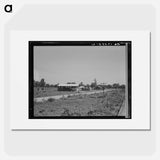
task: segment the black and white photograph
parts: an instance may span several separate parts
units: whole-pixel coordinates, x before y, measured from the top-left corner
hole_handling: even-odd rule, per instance
[[[132,41],[29,41],[29,93],[29,118],[32,119],[131,119],[131,47]]]

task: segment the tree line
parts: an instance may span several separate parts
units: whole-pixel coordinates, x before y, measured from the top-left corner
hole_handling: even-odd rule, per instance
[[[96,90],[101,89],[105,89],[116,88],[120,88],[124,89],[125,87],[125,85],[124,84],[120,85],[119,83],[109,84],[98,84],[96,79],[94,79],[94,81],[90,84],[86,84],[86,85],[81,82],[80,81],[79,86],[83,86],[90,87],[93,89],[98,89]],[[34,79],[34,87],[56,87],[59,85],[57,84],[53,85],[53,84],[46,83],[44,78],[43,78],[39,81],[35,81]],[[74,83],[76,82],[71,82]],[[70,83],[69,81],[68,83]]]
[[[46,83],[44,78],[43,78],[39,81],[35,81],[34,79],[34,87],[55,87],[55,85]]]

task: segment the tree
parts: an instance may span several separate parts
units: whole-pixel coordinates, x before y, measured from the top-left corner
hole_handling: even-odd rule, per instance
[[[45,85],[46,87],[50,87],[50,85],[48,84]]]
[[[91,86],[89,84],[85,84],[87,85],[85,86],[89,88]]]
[[[46,84],[44,79],[42,78],[40,81],[40,87],[45,87],[45,83]]]
[[[125,89],[125,85],[123,83],[120,87],[120,88]]]
[[[97,86],[97,81],[95,77],[94,82],[95,86]]]
[[[34,80],[34,87],[39,87],[39,82]]]
[[[93,81],[90,86],[92,87],[90,88],[95,88],[95,83]]]
[[[94,82],[91,83],[91,87],[95,89],[97,86],[97,81],[98,80],[94,79]]]
[[[109,89],[113,87],[109,84],[105,87]]]
[[[83,82],[81,82],[80,81],[79,86],[84,86]]]
[[[119,88],[120,87],[119,83],[114,83],[113,86],[113,88]]]

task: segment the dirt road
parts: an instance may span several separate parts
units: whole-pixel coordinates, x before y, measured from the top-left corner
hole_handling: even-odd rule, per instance
[[[66,98],[69,96],[85,95],[88,95],[98,93],[106,92],[110,90],[111,89],[107,89],[107,90],[102,91],[104,90],[94,91],[81,91],[78,93],[70,94],[62,95],[50,96],[44,97],[34,98],[34,101],[37,102],[41,102],[46,101],[51,98],[55,99]]]

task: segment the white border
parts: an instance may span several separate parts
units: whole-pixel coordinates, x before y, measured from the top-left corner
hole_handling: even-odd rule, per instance
[[[13,131],[13,129],[88,129],[92,129],[123,130],[121,129],[128,130],[150,130],[150,33],[147,31],[127,31],[123,32],[113,31],[52,31],[11,31],[10,34],[10,98],[10,113],[11,117],[10,122],[10,127]],[[122,40],[132,41],[132,119],[127,119],[123,120],[117,119],[112,120],[110,119],[85,120],[79,119],[72,120],[60,119],[51,119],[37,120],[28,119],[28,41],[32,41],[44,40],[42,41],[75,40],[105,40],[103,41],[112,40]]]

